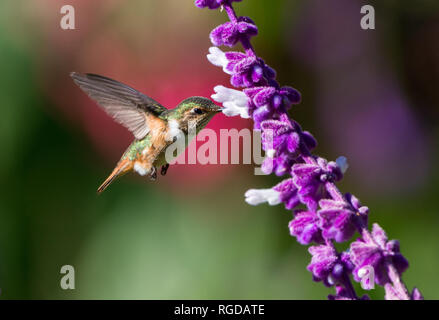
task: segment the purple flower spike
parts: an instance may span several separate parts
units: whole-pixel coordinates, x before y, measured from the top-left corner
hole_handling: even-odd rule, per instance
[[[362,281],[358,274],[358,273],[363,267],[368,266],[373,267],[375,275],[375,282],[380,285],[384,285],[390,282],[387,272],[387,262],[392,263],[396,269],[396,271],[400,274],[406,270],[408,266],[408,262],[402,255],[399,250],[399,244],[397,240],[388,241],[387,237],[383,229],[378,224],[374,224],[371,233],[367,232],[363,232],[363,238],[352,243],[350,247],[351,257],[355,267],[353,274],[356,281]]]
[[[313,242],[320,244],[324,242],[321,232],[320,228],[318,226],[318,222],[319,220],[315,212],[299,210],[295,212],[295,217],[289,224],[289,229],[291,235],[296,237],[298,242],[304,245],[307,245]]]
[[[321,281],[328,286],[335,286],[336,294],[327,297],[331,300],[363,300],[368,299],[367,295],[360,298],[356,295],[355,290],[351,283],[351,273],[358,282],[360,275],[371,274],[372,268],[361,269],[366,266],[372,266],[375,273],[375,279],[361,283],[370,289],[374,283],[384,284],[387,299],[422,300],[422,294],[415,288],[410,294],[399,276],[407,268],[408,262],[399,252],[399,243],[395,241],[387,241],[387,237],[382,229],[375,224],[371,235],[368,230],[368,208],[360,204],[359,200],[350,194],[343,195],[335,184],[343,178],[348,166],[346,157],[340,157],[335,161],[330,162],[313,154],[312,150],[317,147],[317,141],[308,131],[304,131],[297,122],[292,119],[287,112],[291,106],[300,102],[301,96],[297,90],[291,87],[282,87],[276,80],[276,72],[259,57],[251,43],[251,38],[258,33],[258,28],[250,18],[237,16],[232,4],[235,0],[195,0],[197,7],[223,8],[230,20],[211,31],[210,37],[214,46],[210,48],[207,58],[213,65],[220,67],[231,77],[230,81],[233,86],[245,90],[235,90],[216,85],[213,99],[223,104],[222,113],[227,116],[239,115],[243,118],[253,118],[254,128],[261,131],[261,143],[266,156],[260,169],[267,174],[273,173],[279,176],[292,175],[274,187],[266,189],[251,189],[246,192],[245,201],[251,205],[266,203],[273,205],[284,203],[287,210],[294,210],[294,218],[289,224],[290,234],[296,237],[299,243],[306,245],[314,242],[318,245],[308,248],[313,257],[307,269],[312,272],[314,280]],[[350,245],[350,252],[337,253],[333,243],[350,240],[357,230],[363,237]],[[239,43],[243,46],[243,52],[224,52],[218,47],[223,45],[231,47]],[[305,205],[307,209],[296,209],[300,205]]]

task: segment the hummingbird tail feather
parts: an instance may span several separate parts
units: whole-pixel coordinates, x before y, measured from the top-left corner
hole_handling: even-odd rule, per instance
[[[100,186],[97,190],[99,194],[103,192],[115,179],[130,170],[130,162],[127,160],[120,162],[109,176]]]
[[[117,174],[111,174],[100,186],[97,190],[98,193],[102,193],[113,181],[117,176]]]

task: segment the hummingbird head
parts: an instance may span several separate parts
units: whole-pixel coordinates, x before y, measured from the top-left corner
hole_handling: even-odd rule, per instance
[[[181,130],[187,132],[189,126],[195,125],[196,127],[197,133],[206,126],[213,116],[222,110],[219,106],[215,105],[212,101],[206,98],[202,97],[191,97],[184,100],[174,109],[173,109],[167,119],[172,119],[178,121]]]

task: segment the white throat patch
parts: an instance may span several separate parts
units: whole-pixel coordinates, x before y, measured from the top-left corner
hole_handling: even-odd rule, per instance
[[[178,121],[174,119],[173,119],[168,122],[168,133],[166,137],[167,142],[168,141],[173,141],[176,137],[177,139],[184,136],[182,130],[180,130]]]
[[[149,173],[150,170],[148,170],[139,163],[137,161],[134,165],[134,169],[139,175],[144,176]]]

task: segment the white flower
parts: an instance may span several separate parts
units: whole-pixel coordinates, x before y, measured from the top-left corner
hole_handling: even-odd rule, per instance
[[[219,85],[214,88],[215,94],[211,95],[212,99],[223,104],[224,110],[223,108],[223,113],[227,116],[235,116],[239,115],[243,118],[250,118],[248,111],[248,98],[244,92],[224,87],[224,86]]]
[[[280,194],[278,191],[271,189],[249,189],[245,194],[246,199],[245,200],[248,204],[253,205],[257,205],[266,202],[270,205],[276,205],[280,203]]]
[[[230,71],[226,70],[227,65],[229,62],[225,54],[222,50],[217,47],[210,47],[209,50],[209,55],[208,53],[207,58],[213,65],[217,66],[222,67],[224,72],[231,75],[233,73]]]
[[[343,174],[346,172],[349,166],[348,161],[347,163],[347,158],[343,156],[341,156],[337,158],[336,161],[337,166],[339,167]]]

